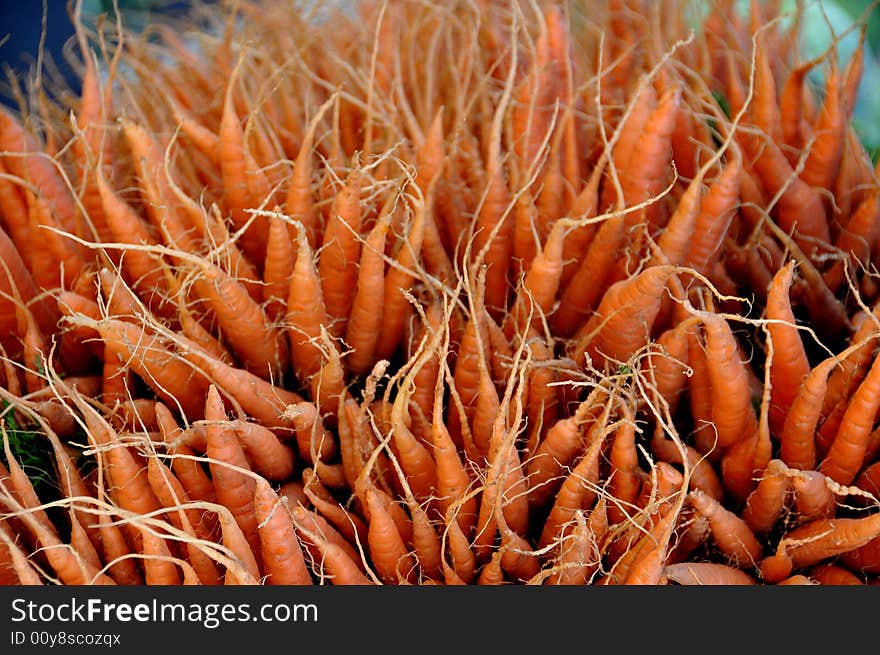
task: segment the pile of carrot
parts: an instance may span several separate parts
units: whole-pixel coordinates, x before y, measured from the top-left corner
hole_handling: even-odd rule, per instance
[[[861,74],[866,19],[851,27],[862,36],[853,58],[838,62],[835,46],[808,62],[798,48],[799,13],[780,15],[779,2],[716,0],[694,28],[684,19],[685,2],[505,0],[439,2],[362,0],[350,12],[239,0],[194,10],[190,29],[158,23],[136,34],[115,16],[88,26],[73,6],[77,36],[68,53],[81,76],[77,90],[28,79],[14,88],[20,111],[0,111],[0,429],[0,582],[7,584],[873,584],[880,573],[880,318],[878,173],[850,123]],[[22,429],[50,464],[51,484],[37,484],[22,462]],[[822,88],[810,84],[812,70],[824,72]]]

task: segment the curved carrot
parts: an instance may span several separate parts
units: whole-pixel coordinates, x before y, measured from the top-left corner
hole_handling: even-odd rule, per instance
[[[781,460],[773,459],[768,465],[763,476],[747,499],[742,513],[742,517],[755,534],[763,536],[771,531],[781,516],[786,504],[787,495],[791,487],[791,482],[785,471],[786,467]]]

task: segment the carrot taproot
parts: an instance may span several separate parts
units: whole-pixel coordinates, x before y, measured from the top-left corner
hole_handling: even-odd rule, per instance
[[[254,551],[252,545],[235,518],[229,509],[221,505],[217,512],[217,518],[221,534],[220,543],[228,549],[233,556],[233,566],[228,565],[224,574],[224,585],[255,585],[259,583],[260,577],[260,564],[257,559],[262,556],[260,550]]]
[[[291,238],[290,231],[280,216],[274,214],[269,217],[269,224],[262,280],[264,284],[262,295],[264,303],[264,310],[268,318],[273,321],[279,321],[286,312],[289,292],[289,281],[294,269],[295,252]]]
[[[790,288],[794,280],[794,260],[791,260],[775,274],[767,294],[765,313],[768,321],[767,330],[773,346],[773,358],[770,370],[771,394],[769,412],[770,429],[776,434],[780,431],[795,397],[802,382],[810,372],[810,366],[805,349],[798,330],[789,295]]]
[[[750,388],[746,366],[740,360],[735,337],[727,320],[716,314],[706,314],[702,322],[706,332],[706,359],[711,387],[712,409],[712,420],[716,434],[718,446],[723,449],[731,446],[739,441],[752,435],[757,427],[757,419],[752,405]]]
[[[255,302],[242,284],[215,265],[205,260],[199,260],[199,275],[195,282],[194,287],[199,295],[208,302],[219,324],[219,329],[243,365],[245,369],[267,379],[281,379],[288,360],[288,347],[281,331],[271,324],[262,307]]]
[[[334,198],[332,207],[323,233],[322,246],[318,259],[317,270],[328,317],[331,321],[328,325],[332,335],[338,337],[344,335],[349,318],[358,275],[358,265],[362,248],[360,238],[363,219],[360,196],[366,182],[365,173],[356,169],[349,174],[343,187]]]
[[[282,481],[287,479],[293,474],[296,463],[295,451],[280,441],[276,435],[268,428],[257,423],[240,419],[233,419],[230,424],[244,448],[247,456],[256,472],[271,481]]]
[[[315,566],[315,573],[319,580],[329,579],[331,584],[346,586],[374,584],[373,580],[366,576],[358,565],[359,560],[355,559],[342,547],[308,525],[301,522],[302,518],[308,511],[299,506],[293,510],[294,524],[298,531],[314,545],[319,554]]]
[[[824,518],[831,518],[835,513],[837,503],[836,498],[826,481],[826,477],[818,471],[810,470],[794,471],[790,473],[792,491],[794,498],[794,511],[799,521],[804,522]]]
[[[337,441],[324,425],[317,408],[313,403],[304,401],[290,405],[284,410],[284,416],[290,421],[295,433],[299,456],[305,461],[311,464],[320,461],[328,461],[334,458],[338,451]]]
[[[786,532],[780,542],[780,546],[791,560],[794,570],[808,568],[828,559],[850,552],[863,546],[880,535],[880,515],[874,513],[860,518],[827,518],[814,520]]]
[[[352,512],[343,507],[333,494],[324,485],[315,469],[305,468],[302,474],[302,494],[320,515],[324,517],[334,527],[351,543],[367,543],[367,525],[358,514]]]
[[[416,571],[415,564],[393,520],[387,512],[384,505],[376,497],[376,492],[372,489],[368,489],[366,493],[366,502],[369,508],[370,516],[368,538],[371,561],[381,579],[387,584],[397,584],[404,580],[414,581]]]
[[[649,331],[660,309],[663,291],[669,278],[674,272],[667,266],[651,266],[632,277],[615,283],[607,290],[595,312],[579,331],[571,351],[579,361],[586,357],[592,361],[594,366],[600,366],[608,362],[626,362],[629,357],[648,342]]]
[[[176,528],[198,539],[213,541],[213,535],[210,524],[204,520],[204,511],[193,508],[184,509],[183,506],[189,503],[190,499],[182,484],[168,467],[156,457],[150,457],[147,463],[150,486],[163,506],[173,511],[168,512],[168,516]],[[197,544],[185,542],[184,546],[188,560],[202,584],[218,584],[222,578],[212,558],[201,550]]]
[[[823,585],[843,586],[844,585],[860,585],[865,584],[857,575],[846,568],[842,566],[831,563],[826,563],[815,566],[808,571],[808,577]]]
[[[321,327],[330,324],[329,317],[324,300],[321,280],[304,230],[299,230],[296,261],[290,281],[286,316],[287,332],[290,345],[291,362],[294,370],[304,382],[319,371],[323,357],[319,346]]]
[[[846,112],[843,105],[842,88],[842,77],[838,67],[836,58],[831,57],[830,69],[825,80],[823,105],[812,126],[813,140],[809,152],[806,156],[800,176],[811,187],[830,190],[837,175],[844,150],[845,135],[848,121]]]
[[[694,508],[709,521],[711,533],[714,541],[722,552],[731,562],[740,567],[746,567],[758,563],[764,548],[744,519],[725,507],[720,503],[697,489],[689,492],[687,498]]]
[[[768,534],[773,528],[782,515],[791,486],[791,481],[786,472],[786,467],[782,460],[772,459],[768,465],[763,476],[746,500],[742,513],[742,517],[755,534],[761,536]]]
[[[218,162],[223,182],[224,199],[229,209],[230,218],[237,229],[241,229],[251,220],[250,226],[241,237],[242,248],[253,263],[258,266],[265,260],[265,248],[268,231],[268,221],[264,215],[248,215],[247,209],[255,208],[268,199],[270,188],[269,182],[248,149],[233,99],[241,63],[239,62],[227,84],[223,99],[222,115],[217,135],[215,157]]]
[[[664,437],[658,426],[651,440],[651,450],[657,460],[671,464],[686,467],[689,473],[689,488],[698,489],[710,497],[718,501],[723,501],[726,496],[724,485],[709,460],[690,445],[683,444],[679,446],[672,440]]]
[[[316,206],[312,188],[314,145],[317,130],[325,114],[336,99],[330,98],[317,110],[311,119],[304,135],[293,166],[285,201],[285,212],[302,225],[311,248],[316,249],[320,244],[321,226],[319,222],[320,214]]]
[[[569,523],[578,509],[591,509],[597,497],[600,472],[600,459],[603,447],[608,431],[602,423],[597,422],[593,425],[586,450],[562,482],[549,513],[544,522],[538,544],[542,549],[557,540],[564,525]]]
[[[748,574],[740,569],[724,564],[709,562],[689,562],[665,565],[662,576],[668,581],[680,585],[753,585],[757,582]]]
[[[261,478],[257,480],[254,495],[254,508],[258,523],[262,560],[266,575],[266,584],[281,585],[311,585],[312,581],[289,511],[281,502],[278,495],[267,481]]]
[[[149,528],[141,529],[143,547],[142,552],[142,559],[145,577],[145,584],[153,586],[179,586],[181,582],[180,573],[176,565],[172,560],[173,556],[165,538]]]
[[[565,469],[570,466],[585,447],[586,426],[599,418],[595,408],[601,406],[604,396],[603,392],[597,388],[578,407],[572,416],[560,419],[549,428],[544,438],[537,446],[529,460],[525,464],[525,471],[529,486],[528,496],[531,505],[535,508],[541,507],[553,497],[563,482]]]
[[[254,509],[254,492],[256,481],[238,438],[228,420],[223,401],[216,386],[212,385],[208,389],[204,411],[206,424],[206,454],[217,503],[227,508],[239,527],[255,559],[259,562],[260,544],[257,520]],[[221,528],[223,519],[221,515]]]
[[[382,328],[376,344],[375,357],[379,359],[389,359],[400,344],[411,308],[410,302],[404,292],[408,292],[415,281],[414,270],[418,263],[425,237],[427,220],[433,205],[433,186],[431,186],[424,197],[415,201],[412,220],[408,226],[406,236],[401,242],[395,260],[396,265],[390,267],[386,274],[382,302]]]
[[[819,471],[841,484],[850,484],[855,478],[862,466],[868,438],[872,429],[880,403],[880,359],[875,359],[865,378],[859,385],[847,405],[839,427],[825,457],[819,465]]]
[[[378,345],[382,328],[384,311],[383,301],[385,290],[385,261],[384,257],[387,235],[391,222],[391,207],[392,195],[368,235],[361,252],[355,293],[348,321],[346,325],[345,340],[352,352],[347,356],[347,365],[353,374],[360,375],[368,371],[376,360],[376,349]]]

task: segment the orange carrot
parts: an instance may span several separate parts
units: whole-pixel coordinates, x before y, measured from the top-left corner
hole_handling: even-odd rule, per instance
[[[380,337],[384,311],[382,303],[385,291],[385,243],[391,220],[390,207],[386,206],[382,211],[375,225],[370,232],[362,250],[357,279],[357,285],[346,330],[345,339],[352,351],[347,358],[348,367],[354,375],[359,375],[368,371],[377,359],[375,353]]]
[[[746,522],[742,518],[699,490],[692,490],[688,495],[688,500],[698,512],[709,520],[710,527],[714,541],[725,556],[733,563],[741,567],[750,566],[757,563],[761,556],[763,550],[762,546]]]
[[[321,278],[315,265],[311,248],[303,229],[298,234],[298,246],[295,265],[290,280],[286,315],[291,361],[294,370],[301,381],[306,381],[320,370],[323,357],[319,344],[322,326],[329,326],[329,319],[323,297]]]
[[[781,516],[785,506],[787,494],[791,488],[790,480],[786,473],[784,464],[781,460],[772,459],[767,467],[763,476],[747,499],[742,513],[742,517],[755,534],[761,536],[765,535],[771,531]]]
[[[288,479],[293,474],[296,462],[294,450],[279,441],[278,437],[270,430],[260,424],[240,419],[231,420],[231,426],[245,449],[245,453],[256,472],[271,481],[280,481]]]
[[[756,584],[755,580],[749,575],[741,570],[728,565],[709,562],[689,562],[685,563],[670,564],[664,567],[663,576],[667,581],[680,585],[751,585]]]
[[[358,273],[358,266],[361,250],[360,236],[363,218],[360,198],[361,190],[365,183],[364,172],[355,169],[349,175],[344,186],[335,197],[322,240],[322,244],[317,269],[328,317],[332,321],[328,326],[332,335],[337,337],[344,336],[352,305]]]
[[[573,352],[579,361],[586,356],[593,361],[593,366],[600,366],[606,362],[626,362],[630,356],[648,342],[648,331],[660,309],[663,290],[672,272],[667,266],[652,266],[630,278],[617,282],[608,289],[595,312],[580,331]]]
[[[770,372],[771,395],[769,411],[770,428],[775,433],[779,432],[802,382],[811,371],[805,350],[798,331],[789,296],[789,291],[794,278],[794,261],[790,260],[786,265],[775,274],[767,294],[766,313],[768,336],[772,341],[773,349],[773,357]]]
[[[266,574],[268,584],[281,585],[312,585],[312,579],[304,558],[294,525],[286,507],[280,502],[277,494],[265,480],[258,478],[254,493],[254,507],[258,525],[262,559]]]
[[[824,459],[819,466],[819,471],[841,484],[846,485],[852,482],[862,467],[868,439],[873,426],[880,403],[880,359],[875,359],[865,378],[859,385],[849,402],[833,441]]]
[[[206,435],[206,454],[209,458],[209,467],[215,491],[217,502],[227,508],[238,525],[257,561],[261,551],[257,520],[254,508],[254,492],[256,481],[234,430],[228,422],[222,399],[215,385],[210,385],[205,403]]]

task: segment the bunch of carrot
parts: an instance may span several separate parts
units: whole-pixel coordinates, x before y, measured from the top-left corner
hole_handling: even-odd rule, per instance
[[[797,58],[798,15],[779,15],[778,3],[716,1],[697,29],[687,26],[679,0],[425,2],[362,0],[351,13],[316,14],[291,4],[238,1],[197,14],[198,32],[158,24],[137,35],[110,19],[89,30],[74,7],[80,90],[30,84],[17,89],[20,112],[0,111],[0,432],[0,581],[6,584],[865,584],[880,574],[880,369],[876,339],[880,326],[878,172],[849,123],[861,75],[862,40],[852,60],[838,63],[834,49],[809,62]],[[52,463],[54,486],[38,486],[21,463],[21,426]],[[808,73],[819,66],[826,72],[821,94],[810,88]]]

